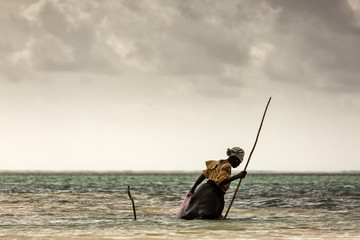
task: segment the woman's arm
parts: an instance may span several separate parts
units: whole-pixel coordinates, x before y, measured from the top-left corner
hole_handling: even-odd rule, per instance
[[[205,178],[206,177],[202,174],[201,174],[196,181],[193,186],[191,190],[189,191],[193,194],[196,188]]]
[[[245,178],[245,177],[247,173],[246,171],[243,171],[231,177],[229,177],[223,180],[220,184],[221,185],[219,186],[224,185],[233,181],[240,178]]]

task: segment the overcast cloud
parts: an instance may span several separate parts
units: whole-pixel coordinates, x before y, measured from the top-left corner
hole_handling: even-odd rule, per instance
[[[268,81],[295,81],[306,86],[335,91],[357,91],[359,87],[356,77],[360,71],[358,65],[360,56],[359,51],[359,12],[358,1],[310,1],[306,4],[298,1],[230,1],[221,2],[213,1],[60,1],[50,0],[36,2],[10,14],[7,20],[11,27],[8,31],[21,31],[23,43],[15,45],[9,35],[2,37],[2,72],[8,76],[19,76],[18,67],[31,71],[92,71],[111,74],[121,74],[131,72],[192,77],[207,76],[215,77],[220,84],[232,82],[231,78],[241,82],[240,74],[245,71],[262,71]]]
[[[355,142],[359,142],[360,92],[360,0],[319,0],[299,1],[295,0],[191,1],[180,0],[166,1],[125,1],[51,0],[13,1],[3,0],[0,4],[0,90],[0,112],[3,117],[0,127],[4,133],[0,139],[7,149],[0,157],[5,169],[84,169],[104,170],[118,169],[171,170],[201,169],[206,158],[222,158],[226,147],[241,144],[248,153],[251,148],[265,103],[270,95],[274,97],[261,148],[260,144],[254,170],[332,171],[360,169]],[[141,158],[141,167],[132,162]],[[345,165],[337,162],[344,157]]]

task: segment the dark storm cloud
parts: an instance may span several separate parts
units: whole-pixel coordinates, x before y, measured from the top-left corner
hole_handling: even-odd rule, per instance
[[[186,75],[197,75],[220,74],[224,64],[231,64],[236,65],[243,64],[248,60],[247,49],[247,45],[241,44],[245,41],[240,39],[236,33],[228,29],[225,20],[231,21],[234,14],[229,14],[226,20],[217,15],[218,10],[215,4],[205,4],[206,1],[201,2],[191,1],[169,1],[165,2],[161,2],[155,8],[133,7],[127,7],[131,11],[126,15],[138,17],[130,24],[136,29],[129,29],[127,21],[116,19],[108,19],[116,34],[132,42],[135,49],[137,60],[153,66],[157,73],[163,74]],[[228,12],[231,6],[222,6],[224,12]],[[142,51],[137,51],[140,45]]]
[[[131,72],[141,72],[146,74],[167,75],[184,78],[181,80],[203,79],[194,81],[203,91],[207,88],[215,89],[233,77],[225,74],[227,66],[237,68],[245,66],[249,60],[248,47],[250,40],[247,33],[250,28],[248,22],[234,23],[239,17],[238,2],[231,2],[224,4],[211,1],[196,2],[192,1],[135,1],[122,1],[92,2],[85,1],[67,2],[51,0],[53,1],[40,1],[25,8],[14,17],[14,26],[26,30],[24,34],[27,43],[16,49],[21,49],[8,54],[9,62],[34,71],[69,71],[73,72],[82,71],[121,74]],[[207,86],[203,83],[208,76],[212,78]],[[197,85],[189,84],[195,88]]]
[[[191,86],[203,89],[207,78],[209,88],[222,88],[224,83],[235,82],[234,87],[251,86],[253,80],[248,77],[255,73],[262,73],[262,81],[276,81],[307,88],[345,92],[360,91],[360,84],[356,77],[359,73],[360,52],[359,25],[356,21],[356,13],[347,1],[338,0],[332,1],[311,0],[305,1],[278,0],[264,1],[148,1],[63,1],[49,0],[30,4],[14,15],[12,24],[18,29],[22,29],[25,43],[14,45],[5,52],[2,46],[1,68],[5,71],[11,72],[19,67],[33,71],[83,71],[116,74],[123,74],[134,72],[155,75],[169,75],[187,81],[194,81]],[[6,41],[11,42],[11,36]]]
[[[278,51],[273,54],[267,65],[265,70],[272,80],[294,81],[311,88],[317,88],[330,91],[351,92],[360,91],[360,82],[356,77],[360,72],[359,68],[360,58],[360,40],[359,36],[360,30],[359,25],[356,25],[356,12],[353,11],[347,1],[323,1],[319,0],[315,1],[289,1],[275,0],[269,2],[272,7],[281,9],[275,29],[276,34],[272,43],[278,46]]]
[[[267,2],[269,2],[272,7],[279,8],[283,10],[281,15],[279,17],[279,23],[281,28],[290,30],[295,24],[299,24],[300,29],[305,30],[306,33],[306,28],[301,28],[301,23],[306,24],[314,23],[319,22],[316,24],[323,23],[329,26],[334,30],[338,32],[346,32],[351,34],[354,33],[354,28],[356,28],[354,20],[354,13],[348,1],[340,0],[334,0],[330,1],[324,0],[302,1],[290,0],[271,0]]]

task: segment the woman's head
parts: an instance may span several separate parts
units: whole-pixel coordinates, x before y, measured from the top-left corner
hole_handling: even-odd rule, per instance
[[[226,153],[228,157],[229,156],[228,160],[229,162],[232,166],[234,168],[238,167],[243,160],[244,154],[244,150],[238,147],[233,147],[232,149],[228,148]]]

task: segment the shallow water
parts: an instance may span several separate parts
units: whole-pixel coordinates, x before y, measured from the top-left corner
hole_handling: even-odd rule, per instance
[[[244,179],[236,200],[226,220],[199,220],[187,221],[178,219],[177,214],[185,193],[196,179],[197,175],[140,174],[106,173],[73,173],[69,174],[49,173],[0,173],[0,239],[221,239],[225,238],[242,239],[360,239],[360,174],[340,174],[316,175],[290,174],[286,175],[272,174],[250,174]],[[127,185],[131,185],[131,193],[135,201],[138,221],[134,221],[131,203],[127,193]],[[224,201],[229,203],[237,184],[233,183]]]

